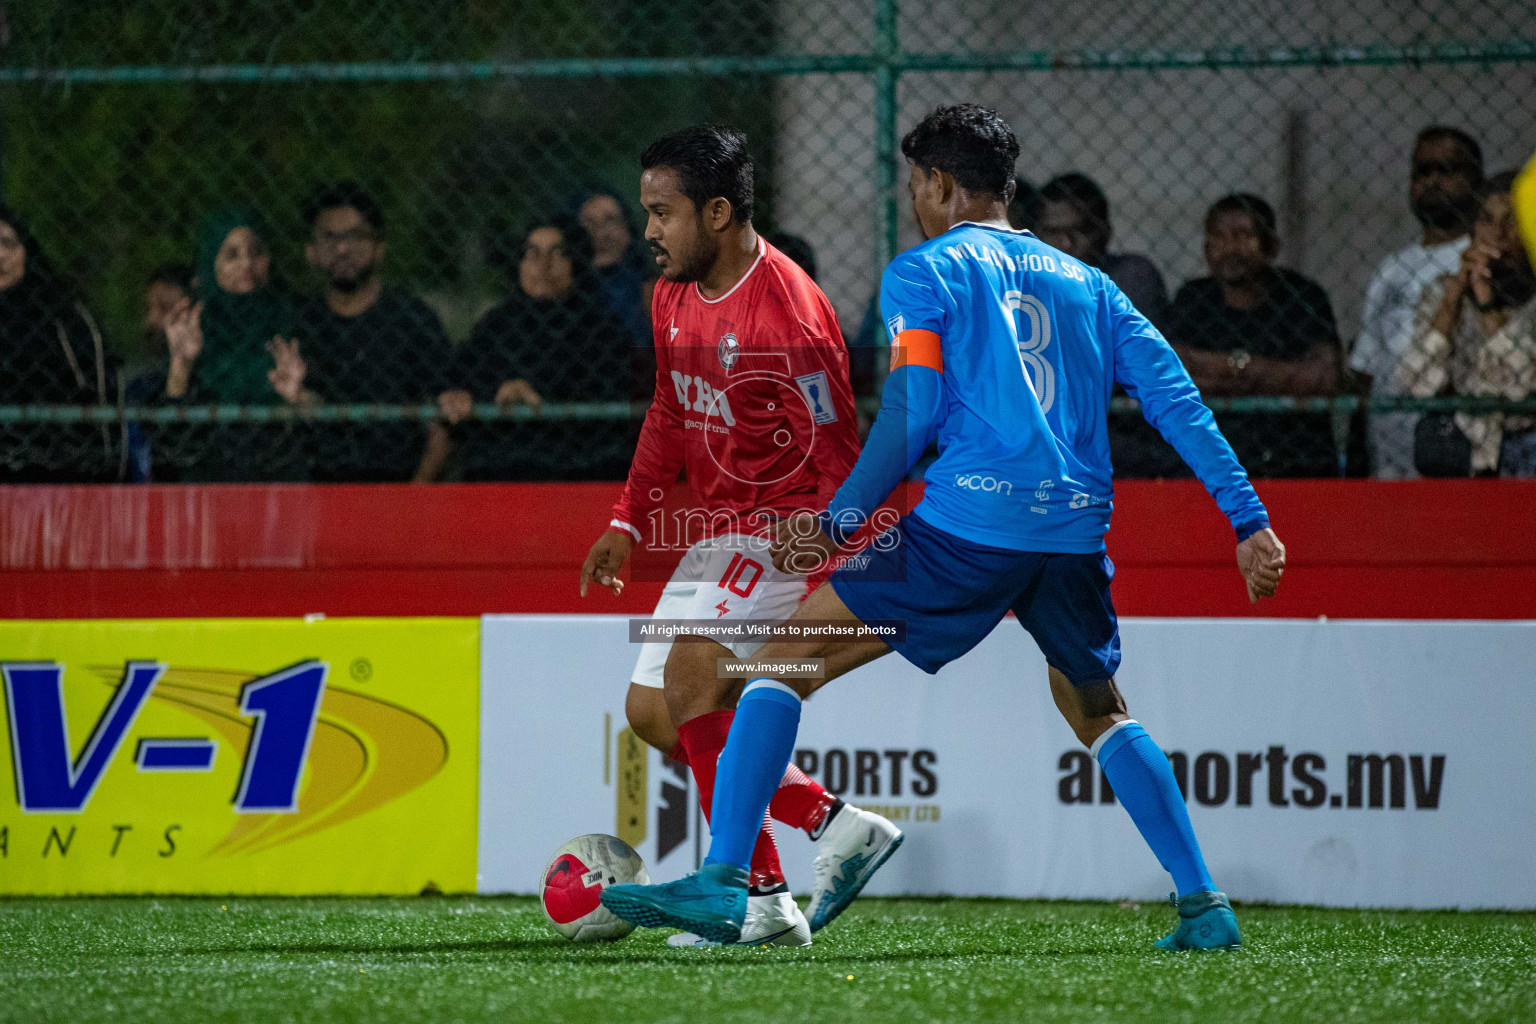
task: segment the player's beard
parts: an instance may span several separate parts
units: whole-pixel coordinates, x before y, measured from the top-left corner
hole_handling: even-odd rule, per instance
[[[717,241],[701,233],[697,243],[687,254],[687,259],[680,258],[675,251],[663,249],[668,259],[668,265],[661,271],[667,280],[680,283],[692,283],[700,281],[706,276],[718,258],[720,247]],[[653,244],[653,252],[661,248]]]

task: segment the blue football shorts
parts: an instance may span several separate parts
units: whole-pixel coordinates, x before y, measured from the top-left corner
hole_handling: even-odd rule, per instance
[[[835,571],[828,581],[845,605],[862,621],[903,620],[906,624],[905,639],[890,645],[910,662],[929,674],[973,649],[1011,610],[1053,667],[1079,688],[1112,678],[1122,660],[1117,620],[1109,593],[1115,567],[1105,553],[1024,552],[975,544],[938,529],[911,513],[864,551]]]

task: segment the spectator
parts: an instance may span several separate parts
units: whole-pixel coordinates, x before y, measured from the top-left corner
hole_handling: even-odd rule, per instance
[[[1397,367],[1414,334],[1414,313],[1424,288],[1442,275],[1456,273],[1478,207],[1477,190],[1484,174],[1480,145],[1466,133],[1454,128],[1433,125],[1420,132],[1413,148],[1409,188],[1410,207],[1422,230],[1419,241],[1386,257],[1377,268],[1367,288],[1360,332],[1349,361],[1350,368],[1369,377],[1371,391],[1376,394],[1401,394]],[[1412,478],[1416,414],[1372,414],[1367,431],[1373,476],[1384,479]]]
[[[305,249],[308,262],[324,279],[324,292],[300,306],[296,331],[308,366],[306,385],[320,402],[416,406],[434,400],[454,351],[438,317],[419,297],[383,286],[379,270],[385,254],[384,217],[379,204],[355,182],[343,182],[318,189],[304,204],[303,214],[313,233]],[[424,428],[412,422],[336,423],[315,424],[313,432],[311,479],[319,481],[405,481],[414,477],[422,461]]]
[[[1007,214],[1010,226],[1017,230],[1035,230],[1038,224],[1041,208],[1041,193],[1024,176],[1016,176],[1015,181],[1015,193],[1007,208]]]
[[[1101,188],[1085,174],[1071,172],[1052,179],[1041,189],[1035,233],[1047,243],[1089,265],[1104,271],[1127,296],[1135,307],[1157,326],[1162,327],[1168,305],[1167,290],[1162,276],[1150,259],[1140,254],[1108,252],[1113,233],[1107,198]]]
[[[1490,178],[1473,231],[1457,272],[1438,279],[1424,288],[1416,313],[1413,339],[1398,364],[1396,385],[1400,390],[1422,398],[1446,394],[1524,399],[1536,391],[1536,274],[1518,233],[1511,199],[1514,171]],[[1415,455],[1418,470],[1426,476],[1500,475],[1525,477],[1536,476],[1536,435],[1531,417],[1457,413],[1450,416],[1423,416],[1416,431]]]
[[[818,266],[814,249],[808,241],[800,236],[784,232],[777,232],[766,237],[768,242],[791,259],[815,282],[817,278]]]
[[[151,273],[145,285],[144,341],[146,350],[160,364],[127,384],[125,399],[129,405],[152,404],[163,391],[169,356],[168,329],[181,311],[190,308],[193,291],[193,269],[189,264],[167,263],[157,266]],[[140,422],[129,422],[126,427],[127,477],[132,482],[148,482],[155,478],[153,462],[154,454],[149,438],[153,431]]]
[[[629,205],[617,191],[601,187],[592,187],[581,192],[572,207],[575,217],[592,240],[593,254],[592,272],[609,309],[623,324],[634,345],[647,348],[651,346],[650,301],[654,278],[654,262]]]
[[[1204,255],[1213,276],[1187,282],[1175,297],[1170,322],[1171,341],[1204,396],[1330,396],[1337,392],[1341,358],[1340,346],[1329,298],[1320,286],[1296,272],[1273,265],[1279,248],[1275,213],[1266,201],[1249,194],[1231,194],[1215,202],[1205,218]],[[1219,416],[1221,428],[1249,472],[1266,476],[1332,476],[1341,472],[1330,414],[1243,412]]]
[[[302,363],[297,360],[297,348],[290,338],[295,321],[293,302],[272,277],[266,226],[254,213],[231,207],[217,211],[205,219],[199,231],[195,281],[200,295],[202,351],[182,361],[173,357],[167,392],[173,399],[185,392],[194,376],[200,391],[211,401],[226,404],[261,405],[302,400]]]
[[[46,404],[100,406],[117,401],[116,375],[107,357],[103,338],[92,315],[53,271],[23,220],[12,209],[0,204],[0,405]],[[108,481],[118,478],[119,458],[109,426],[101,425],[9,424],[0,431],[0,483]]]
[[[166,263],[155,267],[146,283],[144,332],[147,351],[161,357],[166,353],[166,326],[179,307],[189,302],[193,293],[193,268],[185,263]]]
[[[439,405],[450,426],[468,418],[473,402],[535,406],[550,402],[621,402],[631,399],[632,348],[622,323],[609,311],[593,269],[592,241],[580,224],[566,215],[534,221],[525,233],[515,292],[506,302],[487,312],[474,327],[470,340],[458,351],[449,378],[456,386],[440,394]],[[536,425],[494,424],[463,432],[463,476],[467,479],[618,479],[626,472],[630,453],[627,424],[621,421],[558,422]],[[440,427],[423,470],[425,478],[435,478],[451,446]]]
[[[180,306],[166,323],[167,359],[163,367],[134,382],[135,403],[246,405],[309,404],[315,397],[304,386],[307,368],[291,332],[295,321],[293,302],[273,279],[265,223],[251,211],[229,206],[207,216],[198,231],[194,286],[199,302]],[[144,432],[155,458],[147,473],[155,479],[194,482],[304,479],[305,470],[297,425],[290,423],[168,427]]]

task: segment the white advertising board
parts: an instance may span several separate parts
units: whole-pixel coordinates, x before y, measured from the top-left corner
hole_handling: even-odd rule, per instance
[[[1122,621],[1125,660],[1118,678],[1132,713],[1171,756],[1215,880],[1234,898],[1336,906],[1536,908],[1536,623],[1136,619]],[[829,685],[806,704],[795,757],[809,774],[851,802],[883,810],[907,831],[907,842],[871,885],[869,892],[1145,900],[1165,896],[1172,885],[1051,703],[1043,659],[1028,636],[1008,619],[976,650],[930,678],[894,654]],[[492,616],[483,620],[480,889],[487,892],[533,892],[550,853],[581,832],[611,832],[633,838],[659,881],[690,871],[705,848],[688,774],[624,735],[624,697],[636,653],[622,616]],[[801,834],[779,829],[786,868],[796,892],[809,888],[811,845]]]

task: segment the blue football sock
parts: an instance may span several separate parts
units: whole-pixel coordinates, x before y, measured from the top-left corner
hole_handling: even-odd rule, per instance
[[[1136,721],[1130,719],[1113,727],[1094,743],[1094,752],[1113,791],[1164,868],[1172,875],[1180,898],[1193,892],[1216,891],[1195,836],[1186,805],[1166,755]]]
[[[801,698],[786,685],[768,678],[750,680],[742,692],[726,745],[719,756],[710,824],[712,840],[706,862],[727,863],[749,869],[752,852],[771,798],[780,785],[793,752],[801,711]]]

